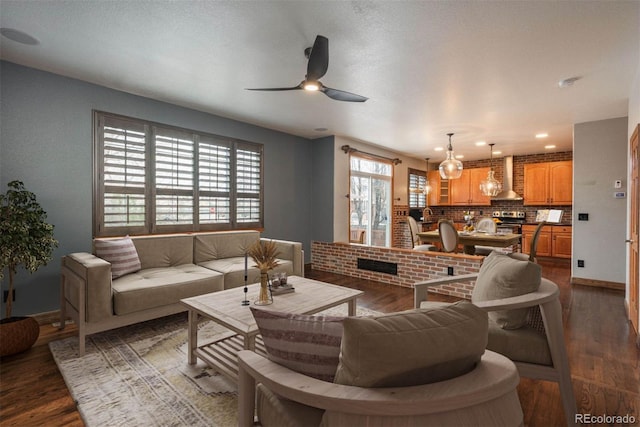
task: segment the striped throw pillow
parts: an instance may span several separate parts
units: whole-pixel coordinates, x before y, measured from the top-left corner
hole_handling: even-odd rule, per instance
[[[339,363],[339,359],[344,317],[339,317],[316,315],[316,316],[272,311],[250,307],[261,334],[270,360],[302,374],[322,380],[332,382]]]
[[[136,272],[141,269],[141,265],[136,248],[128,235],[124,238],[111,240],[95,240],[94,245],[97,256],[103,259],[111,264],[112,280],[129,273]]]

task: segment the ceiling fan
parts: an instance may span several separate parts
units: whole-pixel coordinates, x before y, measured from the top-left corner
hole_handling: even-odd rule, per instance
[[[315,40],[313,47],[305,49],[305,55],[308,59],[307,72],[305,79],[299,85],[292,87],[268,88],[247,88],[247,90],[262,91],[279,91],[298,90],[319,91],[323,93],[334,100],[352,102],[364,102],[369,98],[340,90],[327,87],[318,80],[327,73],[329,59],[328,40],[325,36],[318,35]]]

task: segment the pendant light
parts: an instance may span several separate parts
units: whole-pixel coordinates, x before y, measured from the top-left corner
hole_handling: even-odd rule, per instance
[[[494,143],[489,144],[491,150],[490,165],[490,170],[488,173],[487,179],[481,182],[480,189],[483,195],[493,197],[500,193],[502,190],[502,184],[495,179],[495,173],[493,169],[492,158],[492,152]]]
[[[432,192],[432,188],[430,185],[428,174],[429,172],[429,158],[426,158],[426,171],[425,184],[422,191],[423,193],[427,198],[428,200],[428,195]]]
[[[445,160],[439,165],[439,169],[440,175],[443,179],[455,179],[459,178],[462,174],[463,166],[461,161],[455,159],[453,151],[451,141],[451,137],[455,134],[451,133],[448,133],[449,139],[449,143],[447,149],[447,156]]]

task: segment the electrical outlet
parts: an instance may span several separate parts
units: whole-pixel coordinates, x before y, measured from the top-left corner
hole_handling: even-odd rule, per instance
[[[447,273],[449,276],[453,276],[454,274],[453,267],[447,267]]]
[[[6,303],[8,299],[9,290],[5,290],[3,294],[3,302]],[[13,296],[12,301],[15,302],[16,295],[16,291],[14,288],[13,292]]]
[[[584,260],[577,260],[577,266],[580,267],[585,267],[585,263]]]

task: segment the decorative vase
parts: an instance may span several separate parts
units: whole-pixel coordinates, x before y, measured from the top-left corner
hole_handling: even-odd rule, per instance
[[[36,341],[39,335],[39,325],[35,319],[31,317],[11,317],[0,320],[0,357],[16,354],[28,350]]]
[[[267,305],[272,304],[273,300],[268,286],[268,271],[261,271],[260,276],[261,281],[260,282],[260,290],[258,298],[255,302],[256,305]]]

